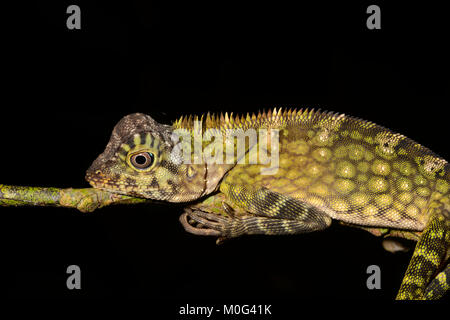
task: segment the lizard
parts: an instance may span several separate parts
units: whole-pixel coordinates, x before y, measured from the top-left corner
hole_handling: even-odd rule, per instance
[[[312,109],[274,109],[255,114],[235,115],[226,113],[197,116],[183,116],[170,125],[158,123],[148,115],[137,113],[125,116],[114,128],[105,150],[95,160],[87,171],[86,178],[92,187],[123,195],[165,202],[182,203],[185,207],[180,219],[185,230],[194,234],[216,236],[218,242],[248,234],[282,235],[306,233],[325,229],[335,220],[348,226],[360,228],[387,239],[406,239],[417,241],[396,298],[400,300],[429,300],[442,298],[450,286],[450,166],[448,162],[417,142],[374,123],[343,114]],[[256,141],[244,136],[244,152],[240,152],[234,141],[235,132],[244,134],[253,130],[264,133]],[[277,154],[278,165],[271,169],[263,154]],[[385,245],[388,250],[402,250],[403,246]],[[250,157],[256,154],[258,162],[251,164]],[[229,155],[233,161],[219,161]],[[225,142],[234,142],[229,150]]]

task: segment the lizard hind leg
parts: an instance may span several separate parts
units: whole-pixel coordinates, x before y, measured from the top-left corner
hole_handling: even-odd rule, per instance
[[[435,277],[426,288],[425,292],[425,296],[427,300],[436,300],[442,298],[449,289],[450,291],[450,263],[447,263],[446,268]]]
[[[440,211],[432,215],[417,244],[402,282],[396,300],[423,300],[432,298],[435,296],[442,296],[444,291],[448,289],[448,280],[445,279],[449,273],[448,268],[434,277],[439,270],[446,258],[446,254],[450,243],[450,221],[447,216]]]

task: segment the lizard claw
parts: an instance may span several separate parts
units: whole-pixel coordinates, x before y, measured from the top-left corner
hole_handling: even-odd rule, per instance
[[[179,219],[182,225],[187,232],[197,235],[213,236],[217,236],[217,237],[221,236],[221,235],[220,231],[212,229],[204,228],[198,226],[194,226],[192,222],[188,219],[193,217],[191,215],[192,212],[186,212],[181,215]],[[193,219],[195,224],[195,222],[202,224],[202,222],[198,221],[195,219]]]
[[[186,231],[198,235],[216,236],[220,238],[218,238],[217,243],[223,243],[224,240],[228,238],[230,233],[228,229],[232,224],[231,220],[233,219],[228,218],[198,210],[193,210],[189,208],[186,208],[184,213],[180,217],[180,221]],[[198,225],[194,225],[195,222]]]

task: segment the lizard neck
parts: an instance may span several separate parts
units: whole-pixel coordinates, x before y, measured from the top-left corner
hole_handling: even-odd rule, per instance
[[[307,120],[315,111],[304,110],[284,111],[275,109],[267,112],[243,116],[234,116],[228,113],[217,115],[208,113],[207,115],[182,117],[172,124],[172,129],[178,139],[182,140],[181,147],[193,163],[205,164],[205,174],[206,187],[203,194],[208,194],[216,190],[218,185],[226,173],[236,165],[258,163],[262,157],[262,150],[266,159],[270,158],[266,154],[271,154],[274,144],[278,142],[278,130],[283,128],[292,121]]]

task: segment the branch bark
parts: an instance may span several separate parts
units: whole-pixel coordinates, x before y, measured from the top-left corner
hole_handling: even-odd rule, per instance
[[[77,189],[69,188],[65,189],[22,186],[13,186],[0,184],[0,206],[50,206],[75,208],[82,212],[91,212],[98,208],[114,204],[127,204],[142,203],[150,200],[140,198],[136,198],[128,196],[110,193],[99,189],[91,188],[83,188]]]

